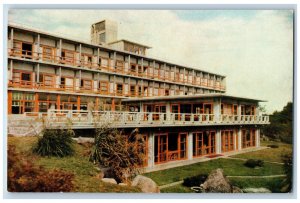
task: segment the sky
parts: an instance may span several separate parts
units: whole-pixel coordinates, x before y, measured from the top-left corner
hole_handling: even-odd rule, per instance
[[[219,74],[226,75],[226,93],[230,95],[266,100],[266,103],[261,103],[266,109],[268,113],[281,110],[288,102],[293,100],[293,10],[287,10],[94,10],[24,9],[9,10],[9,21],[21,24],[49,32],[84,41],[90,42],[90,25],[103,19],[110,19],[118,22],[118,38],[131,40],[153,47],[148,52],[149,56],[179,64]]]

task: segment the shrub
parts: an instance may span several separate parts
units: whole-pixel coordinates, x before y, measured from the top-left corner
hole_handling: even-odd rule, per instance
[[[293,166],[293,162],[292,153],[289,153],[282,156],[282,160],[284,164],[283,166],[286,176],[285,180],[282,182],[282,186],[281,191],[284,192],[290,192],[292,189],[292,184]]]
[[[264,163],[262,160],[248,159],[245,163],[244,165],[251,168],[260,167],[261,167],[265,164]]]
[[[73,131],[69,130],[59,129],[47,129],[43,131],[43,135],[39,138],[37,143],[35,147],[33,148],[33,152],[42,156],[48,156],[63,157],[71,155],[74,153],[74,148],[73,150],[72,144],[73,140],[72,139]]]
[[[183,185],[188,187],[199,186],[203,183],[204,183],[207,178],[207,175],[205,174],[201,174],[196,176],[185,178],[183,181]]]
[[[135,175],[139,173],[144,160],[145,154],[145,143],[143,137],[135,129],[129,136],[123,135],[119,130],[106,127],[96,128],[94,147],[90,156],[90,161],[95,163],[99,163],[102,167],[109,168],[111,173],[117,182],[126,182]]]
[[[60,170],[56,170],[46,171],[43,167],[39,166],[35,166],[32,161],[22,155],[18,153],[17,154],[14,146],[10,145],[8,148],[8,191],[11,192],[70,192],[74,187],[73,182],[74,174],[66,172]]]
[[[272,145],[267,145],[267,147],[274,148],[279,148],[279,146],[274,144],[270,144]]]

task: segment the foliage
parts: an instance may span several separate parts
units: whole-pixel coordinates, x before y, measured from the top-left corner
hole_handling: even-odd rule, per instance
[[[44,129],[42,137],[40,137],[36,145],[33,149],[33,152],[42,156],[48,156],[48,157],[52,156],[59,157],[63,157],[71,155],[74,153],[74,150],[72,146],[73,139],[72,141],[73,132],[72,130],[56,129]]]
[[[286,178],[285,179],[282,183],[282,187],[281,191],[284,192],[290,192],[292,190],[292,186],[293,168],[293,162],[292,153],[289,153],[282,156],[282,160],[284,164],[283,166],[285,174],[286,174]]]
[[[193,177],[188,177],[183,180],[183,185],[189,187],[195,186],[199,186],[203,183],[204,183],[208,176],[206,175],[208,174],[199,174],[201,175],[191,176]]]
[[[90,161],[95,163],[99,163],[101,167],[105,167],[110,168],[110,170],[117,182],[126,182],[130,179],[132,175],[138,174],[143,163],[145,154],[145,143],[143,138],[135,129],[129,136],[123,135],[119,130],[106,127],[101,127],[96,129],[95,138],[95,142],[94,147],[90,156]]]
[[[267,145],[267,147],[274,148],[279,148],[279,146],[274,144],[270,144],[272,145]]]
[[[282,111],[276,111],[271,115],[270,116],[270,125],[265,125],[262,129],[262,134],[263,134],[268,137],[275,140],[278,139],[284,142],[288,143],[292,143],[293,137],[292,138],[293,132],[293,103],[289,102],[283,109]]]
[[[60,170],[56,170],[46,171],[43,167],[39,166],[35,166],[32,161],[24,157],[20,154],[16,152],[15,147],[16,146],[10,145],[8,147],[8,191],[11,192],[68,192],[72,191],[74,187],[73,182],[74,174],[66,172]]]
[[[246,166],[252,168],[258,167],[262,167],[264,165],[264,161],[257,159],[249,159],[243,164]]]

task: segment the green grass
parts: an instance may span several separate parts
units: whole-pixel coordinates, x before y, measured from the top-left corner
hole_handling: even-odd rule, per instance
[[[229,178],[231,184],[238,187],[242,189],[249,188],[258,188],[262,187],[268,189],[274,193],[280,193],[281,184],[284,178],[279,177],[281,178],[261,178],[257,179],[245,178]],[[181,184],[162,189],[161,190],[162,193],[193,193],[195,192],[188,187],[186,187]]]
[[[224,170],[225,175],[232,176],[258,176],[275,175],[284,174],[282,167],[282,165],[267,163],[265,163],[263,168],[255,169],[249,168],[243,165],[245,161],[238,160],[219,158],[221,159],[217,159],[205,162],[202,162],[190,165],[179,167],[149,173],[143,174],[152,179],[159,185],[163,185],[182,180],[187,177],[189,177],[204,173],[208,174],[210,172],[214,169],[221,168]]]
[[[266,146],[270,144],[274,144],[279,146],[279,148],[271,148],[248,153],[240,154],[232,156],[232,157],[236,158],[251,159],[259,159],[272,162],[282,162],[281,157],[284,154],[292,152],[292,145],[279,142],[272,142],[270,141],[266,142],[266,141],[261,143],[262,146]]]
[[[275,177],[277,178],[261,178],[257,179],[245,178],[229,178],[230,181],[232,185],[234,185],[242,189],[247,188],[259,188],[264,187],[262,188],[267,188],[274,193],[279,193],[281,188],[281,184],[284,179],[285,178],[279,177]]]
[[[65,171],[71,172],[75,174],[75,178],[74,182],[76,186],[75,192],[140,192],[139,188],[132,187],[128,187],[120,186],[102,182],[98,177],[97,179],[98,172],[94,165],[88,161],[88,147],[87,147],[74,143],[75,153],[73,156],[66,157],[62,158],[48,157],[41,157],[32,153],[32,147],[37,141],[37,137],[8,137],[8,143],[16,146],[17,151],[29,157],[33,160],[35,164],[40,165],[49,170],[54,169],[61,169]]]

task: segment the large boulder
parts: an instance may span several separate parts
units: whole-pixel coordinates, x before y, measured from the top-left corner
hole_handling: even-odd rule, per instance
[[[147,177],[141,175],[137,175],[133,180],[131,184],[131,186],[135,186],[141,189],[142,192],[147,193],[158,193],[160,192],[159,188],[155,182],[151,179]]]
[[[201,185],[202,189],[203,192],[212,193],[232,193],[232,187],[227,178],[225,177],[222,169],[218,169],[211,171],[211,172],[204,183]]]
[[[117,184],[117,181],[115,179],[111,178],[103,178],[102,181],[107,183],[116,184]]]
[[[272,193],[269,189],[265,188],[246,188],[242,190],[244,191],[242,192],[249,193]]]

